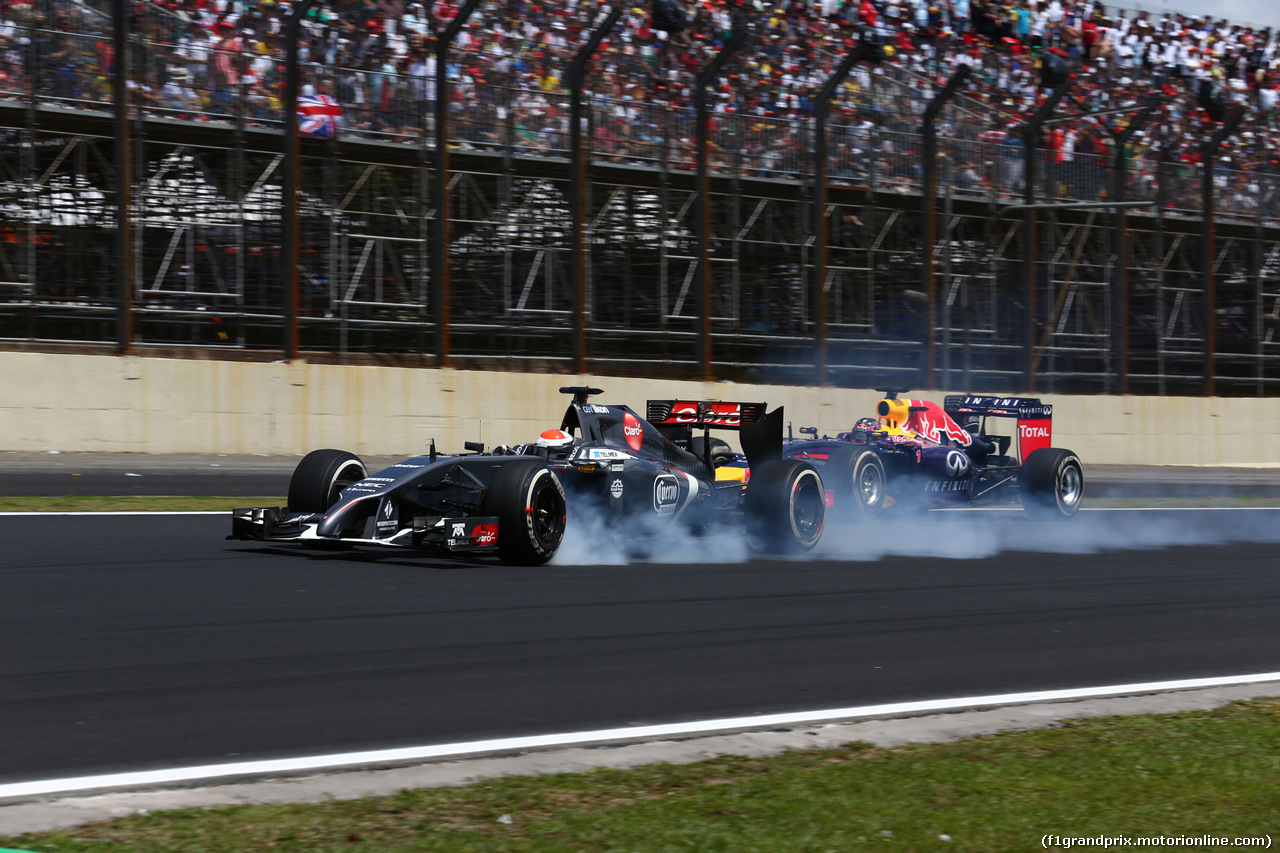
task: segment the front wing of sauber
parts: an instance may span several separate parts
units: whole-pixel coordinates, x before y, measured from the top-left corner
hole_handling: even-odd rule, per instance
[[[235,539],[307,544],[350,546],[354,545],[409,549],[445,549],[451,551],[497,551],[499,518],[483,513],[484,497],[497,469],[518,459],[511,457],[434,455],[410,458],[370,475],[342,490],[338,501],[323,512],[297,512],[278,507],[236,508],[233,512],[231,537]]]
[[[372,525],[364,530],[361,535],[347,536],[322,535],[319,530],[325,519],[325,514],[293,514],[277,506],[233,509],[231,539],[325,545],[360,545],[412,549],[443,548],[451,552],[468,551],[497,551],[499,518],[487,516],[448,517],[444,516],[413,516],[410,525],[379,535],[377,516],[371,518]]]

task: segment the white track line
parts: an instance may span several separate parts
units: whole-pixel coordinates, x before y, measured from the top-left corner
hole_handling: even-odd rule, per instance
[[[383,764],[410,763],[432,759],[452,759],[483,753],[505,753],[608,742],[650,740],[734,731],[863,719],[919,715],[965,709],[1085,699],[1253,684],[1280,680],[1280,672],[1258,674],[1028,692],[864,706],[833,709],[552,734],[270,760],[251,761],[23,782],[0,785],[0,800],[96,790],[190,784],[199,781],[241,776],[269,776]]]

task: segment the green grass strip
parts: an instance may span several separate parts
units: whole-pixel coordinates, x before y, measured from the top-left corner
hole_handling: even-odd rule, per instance
[[[826,853],[830,851],[1026,851],[1042,849],[1042,838],[1156,837],[1277,837],[1280,821],[1280,700],[1254,700],[1213,710],[1160,715],[1101,718],[1039,730],[974,738],[960,742],[884,749],[863,745],[765,758],[728,757],[691,765],[655,765],[637,769],[502,779],[461,788],[406,791],[394,796],[313,805],[253,806],[154,813],[71,830],[4,839],[0,843],[49,853],[187,851],[202,853],[361,851],[388,853],[510,851],[514,853]],[[1219,849],[1188,844],[1175,849]]]
[[[179,511],[230,511],[235,508],[262,506],[284,506],[287,500],[283,497],[240,497],[194,496],[158,497],[148,496],[66,496],[44,497],[0,497],[0,512],[119,512],[123,511],[144,512]]]

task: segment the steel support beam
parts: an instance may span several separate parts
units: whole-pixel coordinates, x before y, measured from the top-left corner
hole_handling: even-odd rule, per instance
[[[286,63],[283,112],[285,149],[282,205],[281,209],[282,255],[285,291],[285,326],[283,348],[285,359],[292,360],[298,358],[300,346],[300,293],[299,270],[300,254],[299,203],[300,173],[297,107],[298,90],[300,86],[300,71],[298,63],[298,42],[302,19],[315,4],[317,0],[301,0],[292,7],[285,31]]]
[[[711,208],[708,151],[709,143],[709,118],[706,100],[706,88],[724,66],[745,44],[747,33],[741,21],[737,19],[731,35],[722,48],[697,75],[694,90],[694,100],[696,120],[696,147],[697,212],[695,224],[698,246],[696,286],[700,321],[698,340],[698,356],[701,379],[708,381],[714,380],[712,337],[713,276],[711,266],[711,235],[710,212]]]
[[[936,338],[938,302],[936,269],[934,257],[937,240],[936,204],[937,188],[937,138],[935,121],[942,109],[969,77],[972,71],[970,65],[960,65],[941,91],[930,101],[924,113],[921,126],[922,139],[922,204],[924,243],[923,261],[928,302],[928,319],[925,373],[925,386],[931,389],[936,388]]]
[[[588,155],[583,151],[582,138],[583,109],[582,98],[582,86],[589,61],[603,40],[612,32],[623,12],[623,7],[615,6],[574,57],[571,63],[567,79],[570,95],[570,156],[572,177],[569,195],[572,229],[572,238],[570,271],[573,296],[574,360],[576,373],[587,374],[589,361],[588,332],[590,318],[587,281],[587,248],[585,244],[586,212],[589,206],[587,168]]]
[[[1035,209],[1035,188],[1040,129],[1052,114],[1075,80],[1069,79],[1057,86],[1046,100],[1023,128],[1025,165],[1024,172],[1024,225],[1023,242],[1024,246],[1023,291],[1026,314],[1025,325],[1025,385],[1028,393],[1036,392],[1036,344],[1038,336],[1037,297],[1037,243]]]
[[[436,361],[439,367],[451,366],[451,353],[449,329],[451,321],[450,311],[451,305],[450,212],[449,185],[451,177],[447,127],[448,123],[449,83],[447,72],[448,54],[453,41],[480,4],[482,0],[466,0],[450,23],[436,36],[435,55],[435,96],[434,112],[435,162],[434,201],[436,226],[434,230],[432,298],[436,321],[435,334]]]
[[[133,175],[132,160],[132,137],[129,114],[128,84],[130,67],[129,54],[130,17],[125,0],[112,0],[114,66],[113,83],[114,134],[115,138],[114,166],[116,174],[116,219],[115,252],[118,269],[117,294],[117,353],[127,354],[132,350],[134,334],[133,297],[135,288],[134,273],[132,194]]]
[[[1214,158],[1221,145],[1238,127],[1245,115],[1244,109],[1238,108],[1226,117],[1222,125],[1202,148],[1201,188],[1201,269],[1203,286],[1202,309],[1202,319],[1204,339],[1204,376],[1203,393],[1207,396],[1214,396],[1216,389],[1216,279],[1213,267],[1216,230],[1214,219],[1215,213],[1215,195],[1213,181],[1213,166]]]
[[[1110,297],[1111,307],[1111,366],[1115,378],[1110,390],[1125,394],[1130,393],[1129,362],[1130,335],[1129,316],[1129,244],[1127,206],[1116,205],[1115,210],[1114,248],[1112,254],[1114,258],[1114,272]],[[1127,193],[1128,145],[1134,134],[1145,125],[1160,103],[1153,95],[1141,110],[1114,138],[1115,147],[1112,165],[1113,184],[1109,199],[1118,203],[1124,202]]]
[[[826,126],[831,102],[836,90],[847,77],[856,63],[867,57],[860,41],[842,60],[818,94],[814,106],[814,168],[811,207],[811,226],[814,242],[813,257],[810,266],[809,300],[814,341],[815,382],[820,385],[829,385],[828,368],[828,301],[826,297],[826,273],[829,260],[829,232],[826,214],[828,161],[826,138]]]

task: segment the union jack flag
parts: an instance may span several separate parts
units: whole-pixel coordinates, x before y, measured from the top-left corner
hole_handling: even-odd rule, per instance
[[[341,121],[342,112],[340,104],[331,96],[322,94],[300,95],[298,99],[298,111],[299,129],[301,133],[330,138],[335,136]]]

